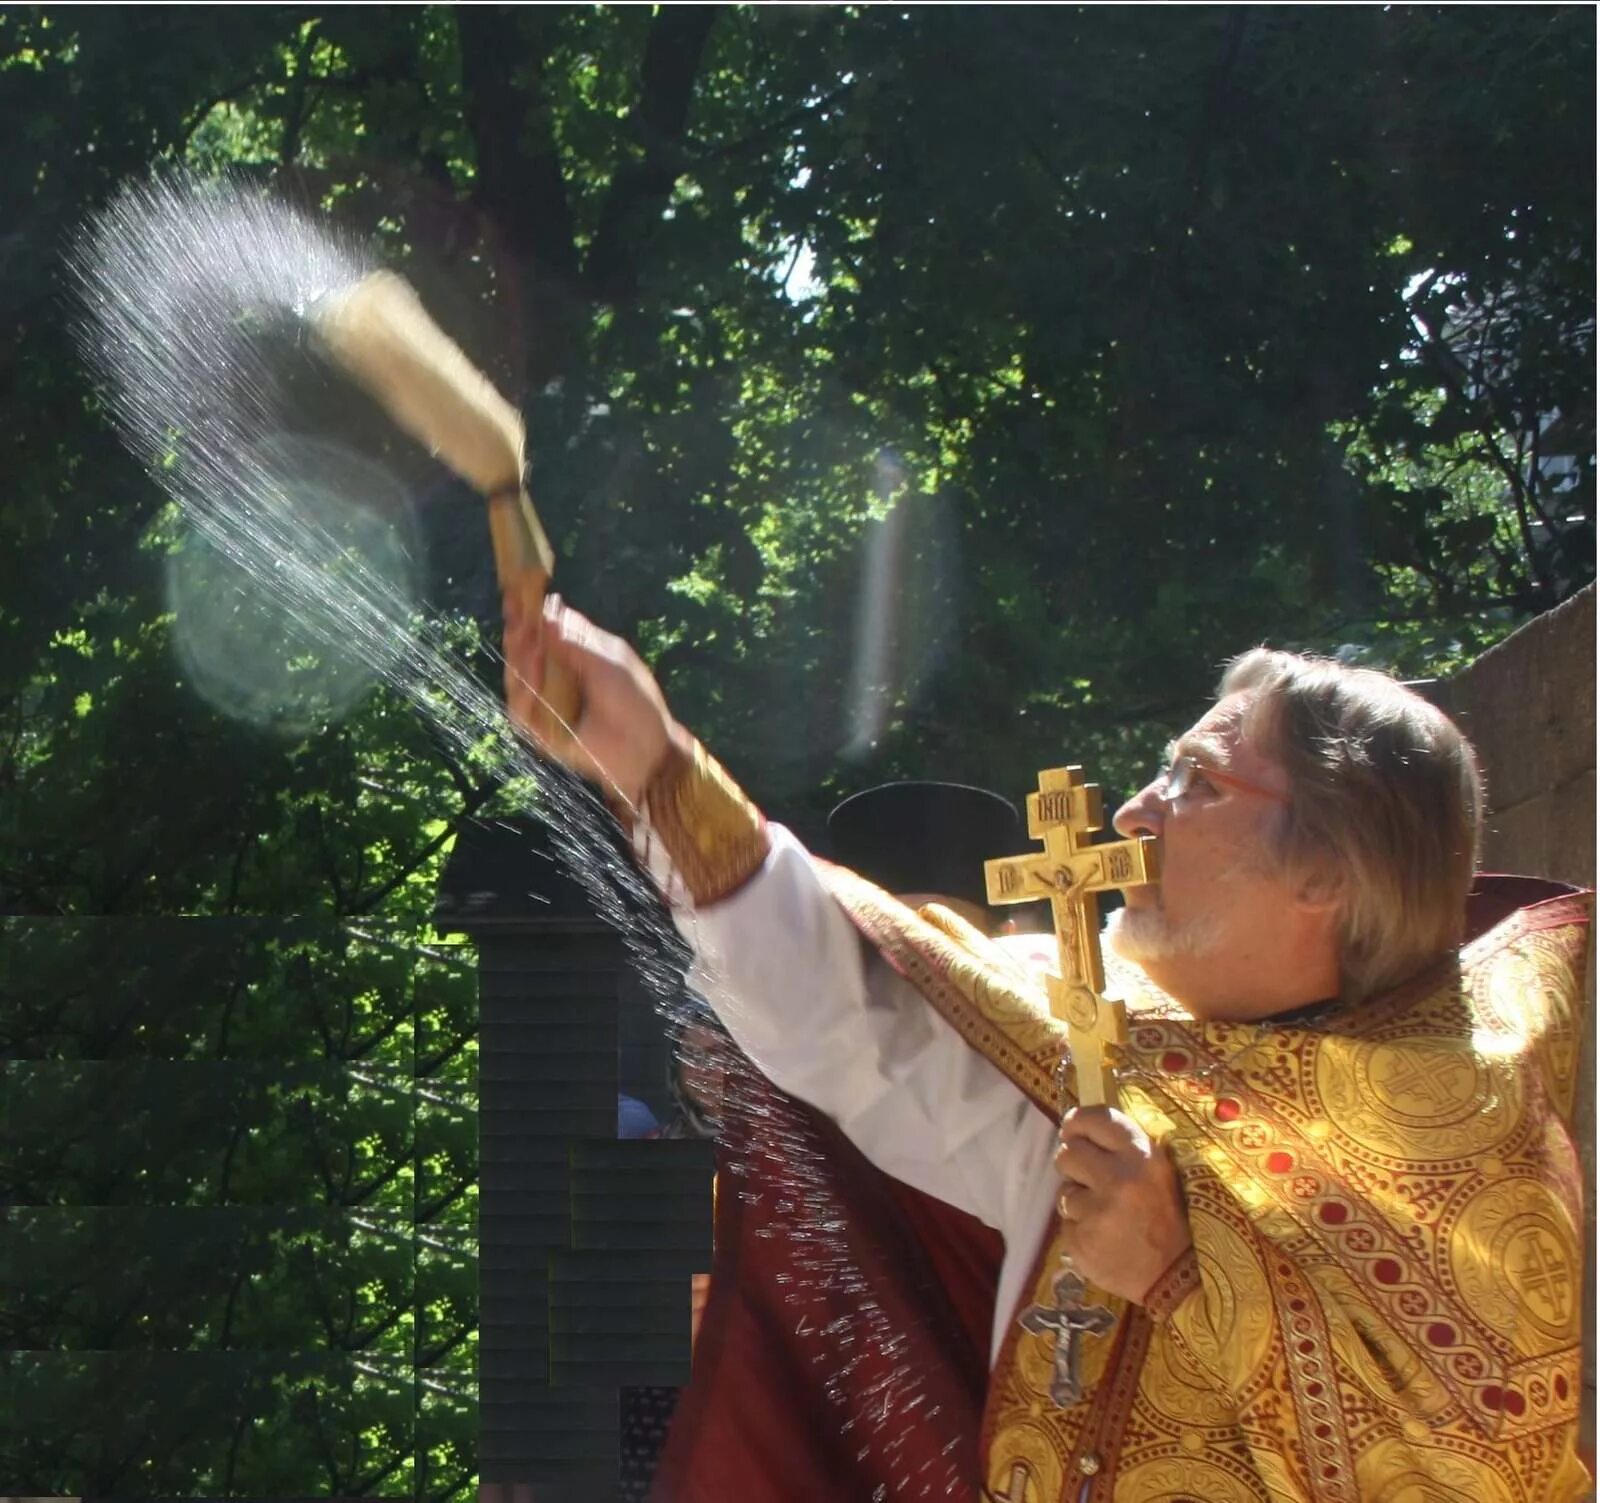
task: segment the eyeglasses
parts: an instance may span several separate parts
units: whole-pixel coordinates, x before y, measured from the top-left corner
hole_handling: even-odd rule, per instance
[[[1240,792],[1266,798],[1287,806],[1292,801],[1286,794],[1197,761],[1191,755],[1177,755],[1160,781],[1159,798],[1170,804],[1174,804],[1192,789],[1196,778]]]

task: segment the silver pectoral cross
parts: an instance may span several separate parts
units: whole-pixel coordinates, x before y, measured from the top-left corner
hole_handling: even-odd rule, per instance
[[[1071,1266],[1065,1264],[1052,1285],[1055,1296],[1055,1307],[1041,1304],[1032,1306],[1018,1318],[1022,1327],[1033,1335],[1054,1330],[1056,1339],[1050,1397],[1059,1408],[1068,1408],[1082,1398],[1078,1337],[1083,1334],[1103,1334],[1116,1322],[1113,1312],[1105,1306],[1083,1304],[1088,1287]]]

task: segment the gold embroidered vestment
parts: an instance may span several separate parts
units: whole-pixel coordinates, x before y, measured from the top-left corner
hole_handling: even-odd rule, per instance
[[[1065,1411],[1049,1403],[1052,1340],[1012,1325],[992,1378],[983,1439],[986,1495],[996,1503],[1435,1503],[1560,1503],[1588,1496],[1589,1476],[1574,1452],[1580,1387],[1581,1195],[1579,1164],[1565,1121],[1572,1107],[1588,903],[1578,896],[1556,898],[1505,919],[1451,964],[1363,1007],[1329,1009],[1309,1021],[1246,1025],[1196,1022],[1125,967],[1114,980],[1131,1005],[1121,1107],[1174,1152],[1184,1183],[1195,1251],[1143,1308],[1095,1291],[1119,1316],[1110,1330],[1082,1341],[1085,1399]],[[1034,982],[992,945],[945,914],[919,924],[861,880],[836,871],[829,881],[858,924],[940,1013],[1046,1111],[1053,1113],[1060,1032]],[[1041,1249],[1024,1304],[1047,1303],[1060,1251],[1051,1238]]]
[[[1049,1403],[1053,1338],[1011,1325],[990,1384],[982,1441],[984,1494],[994,1503],[1576,1503],[1591,1487],[1575,1448],[1581,1379],[1581,1172],[1569,1128],[1575,1084],[1590,895],[1571,894],[1526,906],[1493,926],[1453,963],[1369,1003],[1255,1025],[1196,1022],[1127,967],[1107,967],[1131,1014],[1120,1105],[1176,1156],[1195,1248],[1138,1307],[1096,1291],[1118,1318],[1082,1342],[1085,1398],[1064,1411]],[[956,1030],[1053,1119],[1064,1026],[1052,1018],[1037,976],[952,915],[930,909],[920,918],[849,872],[829,869],[828,885],[862,932]],[[696,744],[678,749],[646,796],[652,823],[696,903],[716,902],[755,874],[769,846],[764,821]],[[1022,1305],[1049,1304],[1060,1249],[1046,1237]]]

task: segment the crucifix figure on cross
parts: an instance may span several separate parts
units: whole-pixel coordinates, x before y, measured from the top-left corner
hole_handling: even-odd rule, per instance
[[[1081,1105],[1115,1105],[1115,1048],[1126,1041],[1125,1005],[1102,996],[1105,984],[1100,944],[1098,894],[1152,883],[1159,878],[1158,843],[1148,836],[1093,846],[1089,838],[1103,826],[1103,805],[1099,786],[1085,783],[1082,767],[1073,766],[1040,772],[1038,792],[1027,795],[1029,837],[1044,842],[1043,853],[990,860],[985,863],[988,902],[996,906],[1046,899],[1050,900],[1057,944],[1058,973],[1046,977],[1052,1013],[1067,1023],[1074,1100]]]
[[[1056,1337],[1050,1393],[1052,1401],[1059,1407],[1068,1408],[1082,1397],[1082,1382],[1079,1367],[1078,1337],[1083,1334],[1104,1334],[1114,1323],[1114,1313],[1106,1306],[1085,1304],[1087,1285],[1069,1266],[1064,1266],[1054,1282],[1055,1306],[1033,1305],[1018,1318],[1023,1328],[1034,1335],[1054,1331]]]

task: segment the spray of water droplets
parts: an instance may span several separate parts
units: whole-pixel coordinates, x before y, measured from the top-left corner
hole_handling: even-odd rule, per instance
[[[126,443],[173,500],[207,564],[179,580],[250,639],[252,621],[276,623],[275,652],[335,665],[287,719],[299,731],[340,711],[349,685],[380,678],[414,703],[467,764],[526,787],[555,849],[601,916],[622,935],[645,987],[672,1023],[704,1017],[682,984],[687,952],[646,875],[620,853],[601,798],[574,776],[540,762],[508,726],[499,698],[482,685],[417,600],[398,553],[372,544],[396,508],[376,494],[385,487],[355,460],[292,430],[291,371],[318,360],[305,320],[319,300],[367,275],[374,263],[353,241],[241,179],[206,180],[171,172],[126,187],[89,225],[67,259],[80,300],[79,344]],[[816,1119],[772,1089],[724,1039],[711,1050],[724,1078],[720,1108],[728,1186],[760,1223],[756,1235],[789,1243],[794,1273],[781,1297],[842,1431],[880,1459],[876,1498],[944,1498],[962,1488],[951,1440],[914,1470],[906,1444],[918,1426],[944,1434],[941,1417],[855,1255]],[[219,633],[202,627],[191,634],[202,647]],[[238,695],[224,709],[252,713]],[[185,654],[193,674],[209,665]]]
[[[441,624],[420,608],[407,577],[373,541],[393,519],[395,482],[366,460],[293,430],[295,374],[322,364],[304,317],[320,300],[367,275],[374,266],[358,247],[324,223],[239,179],[204,180],[175,171],[127,186],[90,224],[68,258],[80,300],[79,344],[126,443],[179,506],[187,531],[215,561],[192,591],[226,595],[230,579],[257,615],[280,623],[280,636],[337,664],[361,665],[412,701],[467,764],[528,786],[558,845],[602,912],[650,955],[649,977],[659,982],[681,960],[679,944],[639,917],[653,907],[642,876],[617,858],[613,843],[599,834],[603,806],[579,781],[539,762],[506,722],[500,701],[448,644]]]

